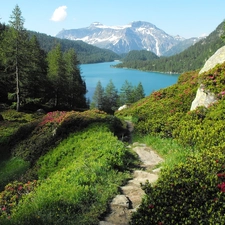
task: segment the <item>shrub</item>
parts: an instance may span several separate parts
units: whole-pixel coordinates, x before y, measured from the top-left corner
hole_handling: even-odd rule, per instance
[[[153,185],[147,183],[142,186],[146,194],[139,209],[133,215],[131,224],[136,224],[140,225],[149,224],[164,224],[168,225],[179,224],[225,224],[225,210],[224,206],[225,196],[225,156],[221,150],[215,149],[212,151],[208,151],[198,156],[190,156],[186,163],[181,163],[177,165],[171,170],[167,169],[163,170],[157,184]]]
[[[39,175],[40,185],[31,193],[25,197],[19,202],[18,206],[14,209],[10,220],[12,224],[55,224],[98,224],[99,218],[107,209],[107,205],[110,199],[118,192],[118,187],[130,176],[126,172],[131,160],[129,155],[128,148],[113,135],[106,124],[98,123],[90,126],[85,130],[71,134],[56,147],[40,158],[38,162],[39,168]]]
[[[19,158],[11,158],[11,159],[0,162],[0,169],[1,167],[0,174],[0,190],[2,190],[6,184],[10,182],[19,178],[29,167],[29,162],[27,162]]]

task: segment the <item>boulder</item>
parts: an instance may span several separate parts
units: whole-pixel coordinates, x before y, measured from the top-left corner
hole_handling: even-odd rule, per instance
[[[118,111],[128,108],[128,107],[125,103],[125,105],[119,107],[118,110]]]
[[[222,47],[215,52],[206,62],[202,69],[200,70],[199,74],[203,73],[213,68],[218,64],[222,64],[225,60],[225,46]]]
[[[197,107],[202,106],[207,107],[217,101],[217,99],[214,93],[212,93],[209,91],[205,89],[204,85],[201,84],[197,91],[196,96],[193,102],[192,103],[190,111],[191,110],[195,110]],[[200,70],[199,74],[201,74],[213,68],[218,64],[222,64],[225,60],[225,46],[223,46],[215,52],[215,54],[210,57],[206,62],[202,69]]]
[[[45,111],[42,109],[38,109],[37,112],[39,115],[44,114],[45,114]]]
[[[210,105],[216,102],[217,100],[217,99],[214,93],[208,92],[210,91],[205,90],[204,85],[200,85],[200,87],[198,88],[196,96],[193,102],[192,103],[190,111],[191,110],[195,110],[197,107],[202,106],[206,107],[206,108]]]

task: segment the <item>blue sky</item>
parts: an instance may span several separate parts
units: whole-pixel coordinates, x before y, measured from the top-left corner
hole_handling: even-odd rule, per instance
[[[116,25],[125,25],[130,23],[133,21],[143,21],[150,22],[171,35],[179,35],[185,38],[197,37],[210,34],[225,18],[225,0],[36,0],[0,0],[0,21],[8,24],[9,18],[17,3],[18,4],[22,12],[25,22],[24,26],[26,29],[48,34],[53,36],[63,29],[75,29],[89,26],[92,22],[99,22],[105,25],[111,26]]]

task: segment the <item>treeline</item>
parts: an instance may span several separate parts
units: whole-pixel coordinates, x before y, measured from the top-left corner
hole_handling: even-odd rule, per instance
[[[111,79],[106,87],[107,88],[103,88],[101,83],[99,80],[96,86],[96,87],[91,104],[91,108],[96,108],[100,110],[102,110],[110,114],[113,114],[118,108],[118,107],[122,106],[126,104],[130,104],[136,102],[141,99],[145,97],[145,95],[143,87],[141,81],[137,86],[133,86],[130,82],[126,80],[122,86],[119,92],[118,91],[115,86],[112,80]]]
[[[224,30],[223,26],[225,25],[223,21],[217,28],[217,29],[204,39],[201,40],[194,45],[190,47],[184,51],[176,55],[168,57],[161,57],[157,59],[153,59],[147,60],[140,59],[139,55],[135,51],[132,58],[129,54],[129,58],[125,57],[122,61],[124,62],[115,66],[121,68],[125,67],[130,68],[137,69],[145,71],[157,71],[161,72],[182,73],[188,71],[196,70],[202,67],[207,59],[211,56],[211,54],[224,45],[224,43],[221,38],[221,34],[223,34]]]
[[[45,34],[32,31],[28,31],[29,37],[36,36],[41,48],[46,52],[49,52],[56,44],[60,44],[63,52],[67,51],[72,48],[76,51],[78,61],[82,64],[93,63],[108,62],[120,59],[121,57],[112,51],[111,50],[103,49],[97,47],[86,43],[82,41],[76,41],[64,39],[62,39],[50,36]]]
[[[72,108],[86,108],[87,106],[85,94],[86,94],[86,85],[80,73],[79,65],[76,54],[73,48],[67,49],[64,53],[62,50],[62,46],[53,42],[55,44],[51,50],[47,53],[41,48],[36,36],[29,36],[23,25],[24,21],[21,11],[17,4],[12,13],[8,26],[1,24],[0,29],[0,102],[11,104],[16,107],[17,111],[20,111],[21,107],[28,107],[42,105],[57,109],[61,107]]]

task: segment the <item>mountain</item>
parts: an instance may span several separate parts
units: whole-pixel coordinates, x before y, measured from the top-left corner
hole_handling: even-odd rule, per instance
[[[64,39],[75,40],[81,40],[89,44],[94,45],[101,48],[109,49],[113,51],[118,54],[126,53],[132,50],[146,50],[151,51],[157,55],[162,56],[171,49],[181,43],[186,42],[185,48],[190,47],[195,41],[196,43],[197,38],[186,39],[179,36],[172,36],[168,34],[154,25],[148,22],[137,21],[123,26],[106,26],[98,22],[92,23],[89,27],[83,28],[66,30],[64,29],[57,34],[56,37]],[[183,46],[181,51],[178,47],[177,51],[180,52],[183,50]]]
[[[31,36],[35,35],[37,38],[41,48],[47,52],[48,52],[58,43],[60,43],[62,50],[62,51],[66,51],[70,49],[71,48],[75,49],[77,56],[78,60],[81,64],[90,63],[108,62],[120,59],[120,56],[118,55],[114,52],[108,49],[103,49],[86,43],[82,41],[78,41],[62,39],[51,36],[41,33],[32,31],[28,31],[29,35]]]
[[[224,33],[224,22],[222,22],[214,31],[207,36],[188,48],[178,54],[167,57],[164,56],[157,59],[145,60],[141,60],[135,63],[132,61],[135,56],[130,56],[131,61],[126,58],[122,59],[123,63],[117,64],[116,67],[124,68],[123,67],[141,70],[148,71],[168,72],[177,73],[182,73],[188,71],[200,69],[204,64],[208,58],[212,55],[212,52],[214,52],[224,45],[224,41],[220,38]],[[136,57],[135,60],[139,60]]]

